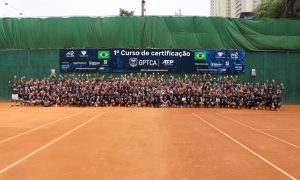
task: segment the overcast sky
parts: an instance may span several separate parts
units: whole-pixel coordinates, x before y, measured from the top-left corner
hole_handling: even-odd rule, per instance
[[[119,8],[135,11],[135,15],[141,15],[141,0],[73,0],[0,0],[0,17],[31,17],[52,16],[114,16],[118,15]],[[146,15],[173,15],[181,9],[182,15],[189,16],[209,16],[210,12],[210,0],[146,0]],[[19,14],[20,12],[24,14],[21,16]],[[5,5],[6,2],[9,5]]]

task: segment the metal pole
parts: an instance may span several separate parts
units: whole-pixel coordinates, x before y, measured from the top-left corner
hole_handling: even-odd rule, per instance
[[[145,0],[142,0],[142,7],[141,12],[141,16],[144,16],[145,10]]]

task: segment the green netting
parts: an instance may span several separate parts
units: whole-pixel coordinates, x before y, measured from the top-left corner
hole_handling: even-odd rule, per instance
[[[245,64],[246,69],[245,73],[241,76],[241,80],[245,82],[256,82],[263,83],[265,79],[264,76],[264,69],[265,57],[265,53],[263,52],[246,52],[246,66]],[[255,77],[250,77],[251,69],[255,69],[256,71],[257,76]]]
[[[297,77],[300,77],[300,60],[299,62],[300,53],[292,52],[246,52],[246,72],[241,77],[242,80],[246,82],[259,82],[261,83],[269,80],[270,83],[273,79],[278,83],[282,82],[285,86],[283,98],[283,102],[294,104],[296,103],[300,104],[300,81],[297,80]],[[257,77],[251,77],[250,74],[252,68],[256,69]]]
[[[288,53],[287,55],[287,59],[286,66],[287,70],[286,85],[287,85],[286,92],[286,102],[293,103],[300,103],[300,80],[298,79],[300,76],[300,53]]]
[[[270,82],[273,78],[278,82],[282,82],[285,86],[285,90],[283,98],[283,102],[290,103],[300,103],[300,81],[296,79],[300,76],[300,60],[299,62],[300,53],[282,52],[246,52],[246,72],[240,77],[243,82],[264,82],[268,79]],[[32,77],[40,79],[50,75],[50,70],[55,68],[58,75],[59,73],[59,50],[4,50],[0,52],[0,100],[9,100],[12,92],[8,89],[7,84],[8,80],[12,80],[15,73],[19,77],[24,76],[28,79]],[[250,74],[252,68],[256,69],[257,75],[256,77],[251,77]]]
[[[176,48],[191,49],[195,48],[212,49],[242,49],[254,51],[271,50],[277,50],[300,51],[300,20],[251,20],[220,18],[192,17],[174,17],[170,16],[166,17],[146,16],[148,17],[110,17],[100,18],[82,17],[60,18],[47,18],[43,19],[37,18],[4,18],[0,19],[0,49],[35,49],[82,48],[102,47],[107,48],[143,48],[147,47],[156,48]]]
[[[0,51],[0,100],[9,100],[11,95],[11,91],[8,87],[7,84],[9,80],[13,81],[13,76],[17,74],[18,78],[24,76],[28,79],[32,77],[33,78],[37,78],[41,79],[50,75],[50,70],[55,68],[57,73],[59,70],[59,54],[58,50],[11,50],[7,51]]]

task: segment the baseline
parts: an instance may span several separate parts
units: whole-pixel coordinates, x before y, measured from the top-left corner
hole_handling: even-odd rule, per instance
[[[300,129],[267,129],[269,128],[261,129],[260,128],[255,130],[268,131],[300,131]]]

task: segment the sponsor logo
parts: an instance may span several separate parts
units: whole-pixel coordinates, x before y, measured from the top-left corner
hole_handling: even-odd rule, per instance
[[[132,67],[136,67],[138,64],[138,59],[136,58],[130,58],[129,61],[129,65]]]
[[[66,53],[65,56],[66,57],[74,57],[75,55],[74,56],[74,51],[70,51]]]
[[[97,68],[90,68],[82,67],[84,68],[79,67],[74,69],[79,70],[95,70]]]
[[[208,66],[210,64],[206,63],[194,63],[195,65],[200,66]]]
[[[138,63],[140,66],[157,66],[158,65],[157,60],[139,60]]]
[[[216,54],[216,58],[225,58],[225,53],[223,52],[219,52]]]
[[[207,55],[205,51],[198,51],[200,52],[195,52],[194,55],[194,60],[206,60]]]
[[[88,51],[82,50],[80,55],[78,56],[83,57],[88,57],[87,52]]]
[[[135,67],[139,65],[140,66],[158,66],[158,61],[156,60],[139,60],[136,58],[130,58],[129,60],[129,64],[131,67]]]
[[[110,51],[98,51],[98,59],[109,59],[110,57]]]
[[[197,69],[197,71],[205,72],[210,70],[208,69]]]
[[[91,66],[95,66],[100,65],[100,62],[97,62],[89,61],[89,65]]]
[[[239,55],[239,53],[237,52],[233,53],[230,54],[232,55],[230,55],[232,59],[238,59]]]
[[[243,68],[242,64],[235,64],[235,70],[242,70]]]
[[[65,70],[70,68],[69,64],[65,64],[60,67]]]
[[[173,66],[174,64],[174,60],[163,60],[162,64],[165,66]]]
[[[211,67],[221,67],[222,65],[223,64],[217,63],[211,63]]]
[[[81,53],[84,57],[87,53],[87,51],[81,51]]]
[[[230,62],[229,61],[225,61],[225,66],[230,66]]]
[[[86,65],[88,63],[86,62],[73,62],[74,65]]]

